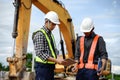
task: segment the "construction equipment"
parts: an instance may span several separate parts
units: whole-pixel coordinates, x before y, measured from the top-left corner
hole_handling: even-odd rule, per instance
[[[29,28],[30,24],[31,8],[33,3],[39,10],[40,10],[44,13],[46,13],[51,10],[56,12],[59,16],[61,25],[60,23],[60,26],[59,24],[60,34],[62,33],[63,36],[65,41],[66,46],[68,53],[65,55],[64,50],[62,37],[61,36],[61,41],[63,56],[65,59],[67,55],[68,58],[73,58],[75,46],[75,39],[74,28],[72,22],[72,20],[68,12],[59,1],[55,0],[14,0],[15,11],[14,22],[14,26],[12,36],[14,38],[13,57],[8,57],[7,60],[9,63],[9,70],[10,68],[9,75],[9,79],[12,80],[34,80],[32,76],[34,74],[32,73],[27,73],[25,70],[26,57],[28,41]],[[54,71],[59,72],[65,71],[63,69],[59,69],[58,71],[57,69]],[[25,76],[27,75],[28,77]]]
[[[111,74],[111,69],[112,63],[110,59],[109,58],[106,62],[105,69],[104,67],[103,75],[106,75],[104,76]]]
[[[75,36],[74,29],[73,25],[72,20],[67,10],[65,9],[63,4],[57,0],[14,0],[15,12],[14,22],[14,26],[12,35],[14,39],[13,56],[14,57],[8,57],[7,60],[9,63],[9,80],[34,80],[34,74],[33,72],[29,72],[25,71],[26,57],[28,41],[28,37],[30,24],[31,10],[32,4],[34,5],[40,10],[44,13],[46,13],[51,10],[56,12],[59,16],[61,25],[60,23],[59,27],[60,33],[60,38],[61,48],[64,60],[66,58],[74,58],[75,46]],[[55,68],[55,72],[64,72],[65,70],[63,65],[62,67],[58,65],[56,69]],[[68,53],[65,54],[64,48],[64,44],[61,36],[61,32],[62,33],[66,46]],[[69,70],[68,67],[67,69]]]

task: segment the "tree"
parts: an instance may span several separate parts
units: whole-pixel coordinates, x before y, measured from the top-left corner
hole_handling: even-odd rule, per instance
[[[32,65],[32,53],[27,53],[26,56],[27,60],[26,58],[26,66],[28,69],[28,71],[31,71]]]
[[[0,61],[0,71],[9,71],[9,66],[4,66]]]
[[[0,61],[0,72],[2,69],[2,63]]]

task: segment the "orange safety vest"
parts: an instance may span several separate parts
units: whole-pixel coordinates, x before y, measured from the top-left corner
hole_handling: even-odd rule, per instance
[[[80,40],[80,49],[81,53],[80,60],[80,64],[78,66],[79,69],[84,68],[84,67],[88,69],[96,69],[97,71],[98,65],[97,64],[93,64],[94,54],[97,43],[99,36],[97,34],[93,40],[90,50],[88,58],[88,62],[87,63],[83,63],[84,49],[84,37],[81,37]]]

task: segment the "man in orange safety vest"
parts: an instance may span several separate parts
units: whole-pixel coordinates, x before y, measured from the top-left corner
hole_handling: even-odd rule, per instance
[[[77,71],[76,80],[98,80],[100,75],[101,75],[103,70],[104,70],[105,64],[108,57],[108,55],[106,49],[105,41],[104,41],[103,37],[96,34],[95,34],[94,30],[94,26],[93,21],[91,18],[87,18],[83,19],[83,20],[81,24],[81,28],[80,26],[82,32],[86,35],[84,36],[80,36],[77,40],[76,44],[75,59],[78,63],[74,66],[73,71]],[[100,69],[98,71],[98,59],[100,58],[102,62]]]

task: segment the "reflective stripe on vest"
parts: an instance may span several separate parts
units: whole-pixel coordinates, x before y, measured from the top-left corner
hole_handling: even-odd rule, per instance
[[[78,68],[81,68],[79,69],[86,67],[84,68],[91,69],[96,69],[97,71],[98,65],[97,64],[93,64],[94,54],[96,47],[99,36],[97,34],[93,40],[90,50],[88,58],[88,62],[87,63],[83,63],[84,49],[84,37],[81,37],[80,40],[80,49],[81,53],[80,60],[80,65],[79,63]]]
[[[55,58],[56,60],[56,57],[55,52],[54,52],[49,38],[45,31],[42,29],[39,30],[44,34],[46,38],[51,52],[54,59]],[[45,63],[54,64],[56,63],[54,62],[48,61],[44,61],[37,56],[35,57],[37,58],[35,58],[37,62]],[[54,40],[54,39],[53,35],[51,35],[52,37],[53,42]]]

